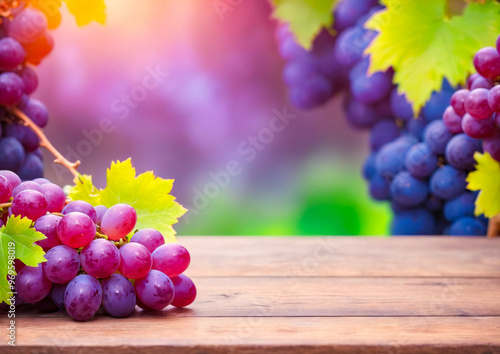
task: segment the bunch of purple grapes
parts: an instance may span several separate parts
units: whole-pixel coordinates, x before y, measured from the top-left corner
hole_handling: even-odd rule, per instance
[[[101,205],[94,207],[85,201],[73,201],[67,204],[63,189],[43,178],[22,182],[19,176],[10,171],[0,171],[0,203],[12,202],[10,206],[3,209],[1,225],[11,216],[27,217],[33,221],[35,229],[47,237],[36,243],[44,249],[46,261],[35,267],[24,266],[20,261],[16,263],[15,289],[20,302],[33,304],[41,310],[49,312],[64,308],[71,318],[80,321],[90,320],[101,307],[109,315],[115,317],[128,317],[137,305],[145,310],[161,310],[168,306],[186,307],[196,299],[196,288],[192,280],[183,274],[190,264],[190,254],[182,245],[175,243],[166,243],[162,234],[154,229],[143,229],[136,231],[128,243],[127,235],[134,230],[137,219],[136,211],[129,205],[117,204],[109,208]],[[16,306],[21,304],[16,300]]]
[[[375,200],[390,201],[394,214],[391,230],[391,234],[402,235],[449,234],[454,235],[482,235],[486,233],[487,219],[474,217],[474,202],[477,194],[466,190],[466,173],[474,168],[474,153],[481,150],[481,142],[473,137],[448,131],[442,119],[454,91],[447,81],[443,82],[441,91],[433,93],[417,118],[404,95],[400,95],[392,82],[392,70],[368,74],[369,58],[362,55],[377,33],[364,28],[364,24],[374,13],[383,9],[376,0],[344,0],[337,5],[334,15],[337,37],[327,41],[315,42],[310,53],[294,44],[291,36],[278,35],[282,55],[287,61],[284,73],[285,82],[290,86],[290,100],[299,108],[310,109],[324,103],[344,87],[346,91],[344,105],[348,123],[356,129],[369,129],[371,153],[364,164],[363,175],[368,182],[370,194]],[[343,86],[330,91],[313,89],[303,83],[313,78],[311,67],[326,67],[337,74],[334,79]],[[296,85],[300,89],[308,104],[300,104],[295,97]],[[330,54],[333,49],[333,58],[325,56],[324,61],[313,52],[318,49]],[[290,79],[291,73],[300,72],[310,75],[295,75],[295,82]]]
[[[43,103],[38,100],[28,97],[37,89],[38,79],[32,65],[38,65],[45,56],[49,54],[53,46],[53,39],[47,30],[49,25],[46,15],[41,11],[33,7],[26,6],[22,1],[19,6],[11,10],[11,15],[7,17],[0,17],[0,120],[0,169],[14,171],[24,180],[31,180],[43,176],[43,166],[39,140],[36,134],[21,123],[11,110],[14,106],[19,109],[41,128],[45,127],[48,122],[48,112]]]
[[[474,63],[477,73],[472,74],[467,83],[467,89],[460,89],[453,94],[450,104],[443,117],[444,122],[450,131],[454,133],[464,133],[471,138],[478,139],[482,139],[482,146],[485,152],[490,153],[493,158],[500,162],[500,42],[500,35],[496,42],[496,48],[492,47],[486,47],[479,50],[474,57]]]

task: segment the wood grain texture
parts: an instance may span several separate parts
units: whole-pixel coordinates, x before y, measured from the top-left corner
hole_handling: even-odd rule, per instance
[[[182,237],[179,241],[187,247],[192,255],[192,263],[187,273],[191,276],[302,276],[388,277],[392,276],[441,277],[500,277],[500,238],[492,239],[473,237],[397,237],[390,238],[358,237],[309,237],[305,238],[291,237]]]
[[[53,314],[17,314],[17,348],[8,347],[6,340],[0,343],[0,352],[63,353],[264,353],[333,353],[500,353],[500,239],[428,237],[379,239],[373,238],[285,238],[185,237],[180,240],[192,254],[192,264],[187,274],[193,277],[199,292],[197,301],[187,309],[169,308],[160,312],[136,312],[127,319],[115,319],[102,315],[86,323],[72,321],[63,311]],[[7,327],[7,317],[2,315],[0,325]]]

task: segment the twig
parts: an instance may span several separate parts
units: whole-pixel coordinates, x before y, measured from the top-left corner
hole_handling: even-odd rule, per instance
[[[1,203],[0,205],[0,209],[2,209],[6,208],[11,207],[12,203],[10,202],[6,203]]]
[[[70,162],[52,145],[43,132],[30,118],[19,109],[14,106],[11,111],[15,115],[22,121],[24,125],[30,128],[39,137],[40,141],[40,146],[44,147],[52,153],[55,157],[54,163],[60,164],[67,168],[71,172],[76,179],[79,175],[76,169],[80,164],[79,159],[75,162]]]
[[[500,214],[497,214],[497,215],[491,218],[489,222],[487,237],[491,238],[500,236]]]

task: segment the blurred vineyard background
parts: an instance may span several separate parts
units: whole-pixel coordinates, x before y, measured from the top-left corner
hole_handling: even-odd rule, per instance
[[[287,100],[286,89],[281,77],[283,62],[278,54],[274,37],[275,21],[270,19],[271,8],[266,0],[243,0],[241,4],[224,13],[218,12],[213,1],[183,0],[149,0],[142,6],[135,0],[108,0],[107,5],[107,25],[93,24],[79,29],[72,17],[64,13],[62,25],[53,32],[56,45],[53,52],[39,67],[40,85],[34,96],[46,103],[51,116],[46,132],[49,138],[70,160],[81,159],[80,173],[92,174],[96,185],[102,187],[105,182],[105,171],[111,160],[131,158],[139,173],[151,169],[161,177],[175,179],[173,194],[190,210],[176,227],[180,235],[384,235],[388,233],[389,207],[370,200],[360,173],[362,163],[369,150],[367,134],[349,128],[341,111],[342,98],[338,97],[320,109],[304,112],[296,110]],[[69,173],[51,164],[51,156],[45,155],[46,177],[61,185],[72,182]],[[271,137],[266,134],[277,111],[294,116],[285,128]],[[266,139],[250,162],[240,146],[250,147],[251,136]],[[224,171],[232,160],[240,167],[236,175],[226,175]],[[231,176],[221,187],[214,184],[214,175]]]

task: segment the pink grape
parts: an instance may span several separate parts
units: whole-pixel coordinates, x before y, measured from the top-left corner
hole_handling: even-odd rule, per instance
[[[65,205],[66,197],[62,189],[58,186],[52,183],[43,183],[40,187],[48,202],[48,211],[52,213],[55,212],[61,212]]]
[[[500,113],[500,85],[498,85],[494,87],[488,92],[488,99],[487,97],[488,103],[489,105],[492,110],[498,113]]]
[[[90,217],[80,212],[73,212],[64,216],[59,223],[57,233],[63,244],[75,248],[85,247],[96,235],[96,226]]]
[[[86,274],[81,274],[70,281],[67,285],[65,290],[64,301],[66,310],[72,319],[79,321],[85,321],[91,319],[97,312],[102,302],[102,287],[100,283],[96,278]]]
[[[63,245],[58,245],[48,251],[45,255],[47,262],[42,263],[44,274],[51,282],[61,284],[67,283],[77,275],[80,269],[80,257],[77,251],[70,247]]]
[[[121,274],[130,279],[138,279],[144,277],[151,270],[152,266],[152,258],[151,254],[148,249],[144,246],[138,243],[127,243],[121,247],[119,251],[121,259],[119,269],[118,269]]]
[[[134,234],[130,241],[130,242],[134,242],[139,243],[146,247],[151,253],[157,248],[162,245],[165,244],[165,240],[162,234],[158,231],[150,228],[146,228],[138,231]]]
[[[479,50],[476,54],[474,58],[474,65],[478,73],[482,76],[488,79],[495,80],[500,76],[500,54],[495,48],[491,47],[486,47]]]
[[[62,244],[57,234],[57,228],[60,221],[62,217],[52,214],[48,214],[41,217],[35,221],[34,226],[35,229],[45,235],[47,238],[42,240],[35,242],[46,251],[54,247]]]
[[[12,193],[12,197],[16,197],[20,192],[28,190],[32,190],[37,191],[43,194],[43,190],[42,190],[40,185],[34,182],[30,181],[21,182],[18,186],[13,189]]]
[[[8,26],[8,35],[23,44],[33,42],[44,35],[47,27],[47,20],[44,14],[40,10],[29,7],[24,9],[15,16]]]
[[[90,203],[83,201],[81,201],[77,200],[79,201],[74,201],[68,204],[63,208],[62,213],[64,215],[68,214],[72,212],[80,212],[90,217],[95,224],[96,220],[96,214],[95,210]]]
[[[496,48],[498,53],[500,53],[500,36],[499,36],[496,41]]]
[[[94,207],[94,209],[96,213],[96,224],[100,226],[104,215],[108,209],[106,206],[102,205],[97,205],[99,206]]]
[[[473,83],[480,75],[477,72],[472,74],[468,77],[466,84],[467,89],[471,90],[471,87]]]
[[[0,175],[0,203],[5,203],[9,201],[12,195],[12,188],[11,184],[7,178],[3,176]]]
[[[36,267],[25,267],[20,271],[16,277],[16,289],[21,300],[30,303],[34,303],[42,300],[48,295],[52,288],[52,284],[44,275],[41,264]]]
[[[117,204],[109,208],[106,212],[103,217],[101,223],[101,228],[102,232],[106,235],[112,240],[118,240],[127,236],[134,228],[137,220],[137,216],[136,212],[134,208],[128,205],[124,204]]]
[[[40,185],[51,183],[48,179],[44,178],[35,178],[37,179],[33,179],[32,182],[34,182]]]
[[[185,275],[182,274],[178,276],[170,279],[174,285],[175,293],[174,298],[171,304],[176,307],[181,307],[179,308],[185,307],[191,304],[195,299],[197,294],[197,290],[195,285],[193,281]]]
[[[484,139],[483,142],[483,147],[484,151],[490,153],[490,154],[495,160],[500,162],[500,135],[497,134],[496,136]]]
[[[0,175],[8,179],[11,185],[13,192],[15,188],[20,185],[22,181],[21,180],[14,172],[7,170],[1,170],[0,173]]]
[[[135,281],[135,288],[137,296],[146,307],[156,310],[161,310],[169,305],[172,301],[174,299],[175,293],[174,285],[168,276],[161,272],[156,270],[151,270],[146,276]]]
[[[482,120],[478,120],[474,118],[469,114],[465,114],[462,121],[462,128],[465,133],[469,136],[473,138],[479,139],[483,139],[491,136],[493,131],[494,131],[495,125],[494,117],[490,117],[487,119]]]
[[[118,270],[120,263],[120,254],[118,248],[110,241],[103,239],[96,239],[91,241],[88,245],[84,247],[80,254],[82,267],[86,273],[97,278],[105,278],[110,276]]]
[[[443,115],[443,121],[450,132],[456,134],[461,133],[463,132],[462,127],[462,117],[457,114],[451,106],[448,106],[445,111]]]
[[[45,197],[42,193],[32,190],[26,190],[21,192],[13,198],[11,208],[13,215],[19,215],[22,217],[27,217],[35,222],[39,218],[47,213],[48,209],[48,205],[47,201]]]
[[[466,113],[464,105],[466,99],[470,91],[466,89],[461,89],[457,91],[451,96],[450,106],[451,105],[452,106],[454,110],[458,115],[464,117],[462,116]]]
[[[190,255],[186,248],[181,245],[177,243],[169,243],[159,247],[154,251],[152,255],[153,259],[153,269],[161,271],[170,277],[178,276],[184,272],[188,267],[190,263]]]
[[[477,119],[485,119],[491,116],[493,112],[488,103],[488,90],[483,88],[471,90],[465,101],[465,110],[472,116]]]
[[[494,84],[493,81],[492,81],[481,76],[479,76],[473,81],[470,87],[470,90],[473,90],[479,88],[483,88],[488,89],[492,88]]]

